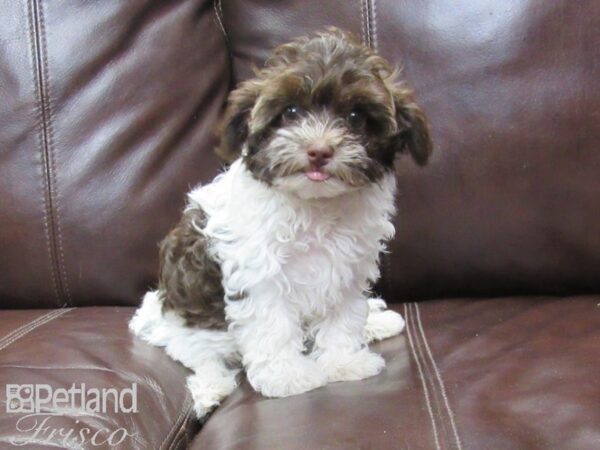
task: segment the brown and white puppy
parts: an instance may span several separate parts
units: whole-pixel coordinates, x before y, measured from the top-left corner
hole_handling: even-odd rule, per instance
[[[147,341],[166,348],[167,353],[196,372],[188,380],[198,416],[203,416],[236,386],[236,364],[242,363],[251,385],[266,396],[283,396],[301,393],[333,381],[362,379],[379,373],[385,364],[382,358],[368,350],[367,342],[399,333],[405,324],[399,314],[386,310],[384,301],[367,297],[371,286],[379,277],[378,257],[392,235],[395,185],[394,162],[398,153],[409,153],[418,164],[426,163],[432,148],[424,115],[390,63],[349,35],[335,28],[311,37],[301,38],[277,48],[255,78],[244,82],[230,94],[218,153],[232,165],[210,184],[194,188],[180,223],[161,244],[159,289],[148,293],[130,325],[132,330]]]

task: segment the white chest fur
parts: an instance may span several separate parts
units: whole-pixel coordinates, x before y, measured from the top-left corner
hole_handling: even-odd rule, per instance
[[[394,210],[395,177],[390,173],[379,182],[341,196],[327,199],[304,200],[278,191],[254,179],[239,160],[212,183],[195,189],[189,195],[189,208],[202,207],[208,218],[206,225],[202,230],[211,240],[211,252],[221,263],[226,296],[246,295],[251,301],[271,302],[284,301],[289,304],[302,316],[323,315],[331,307],[343,301],[345,296],[362,294],[379,275],[377,261],[385,241],[393,236],[394,230],[390,220]]]

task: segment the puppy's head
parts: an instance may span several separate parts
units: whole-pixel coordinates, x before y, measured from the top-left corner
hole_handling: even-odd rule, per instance
[[[414,102],[411,91],[398,82],[397,73],[388,62],[345,32],[331,29],[312,38],[302,38],[277,48],[262,70],[257,71],[255,78],[244,82],[231,93],[226,111],[218,155],[229,162],[240,157],[254,177],[276,188],[290,192],[302,198],[333,197],[375,183],[391,170],[397,153],[408,152],[420,166],[426,163],[432,148],[424,113]]]

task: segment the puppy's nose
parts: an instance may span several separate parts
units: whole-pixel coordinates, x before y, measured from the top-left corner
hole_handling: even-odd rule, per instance
[[[321,167],[325,165],[330,161],[333,156],[333,149],[329,146],[325,144],[313,144],[308,148],[307,152],[308,158],[310,163],[318,167]]]

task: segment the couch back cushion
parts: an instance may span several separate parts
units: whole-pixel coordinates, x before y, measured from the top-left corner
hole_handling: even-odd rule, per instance
[[[3,307],[54,307],[62,305],[137,304],[143,291],[155,283],[159,241],[176,221],[185,202],[185,192],[197,182],[212,178],[220,165],[213,155],[214,127],[229,88],[229,60],[223,34],[215,18],[212,0],[148,1],[139,0],[117,1],[95,0],[85,2],[16,0],[2,3],[0,34],[0,281],[0,302]]]
[[[251,77],[251,64],[261,65],[272,46],[330,24],[349,29],[396,64],[403,64],[405,74],[429,117],[435,145],[434,157],[426,168],[418,168],[407,158],[397,161],[398,191],[397,235],[384,262],[383,291],[390,301],[443,296],[600,292],[600,2],[592,0],[498,0],[492,1],[398,0],[308,1],[298,0],[229,0],[217,2],[233,56],[236,79]]]
[[[137,304],[143,291],[156,282],[157,244],[178,218],[189,187],[212,178],[220,167],[213,154],[214,128],[230,85],[230,71],[238,81],[251,76],[250,64],[261,64],[273,46],[332,24],[351,30],[395,63],[401,64],[429,116],[436,149],[428,167],[416,168],[407,157],[398,161],[397,236],[384,260],[381,289],[390,301],[444,296],[600,292],[600,45],[600,4],[592,0],[498,0],[485,2],[432,0],[368,0],[334,1],[270,0],[92,1],[83,2],[18,0],[3,3],[0,33],[0,198],[0,300],[2,307],[51,307],[63,305]]]

